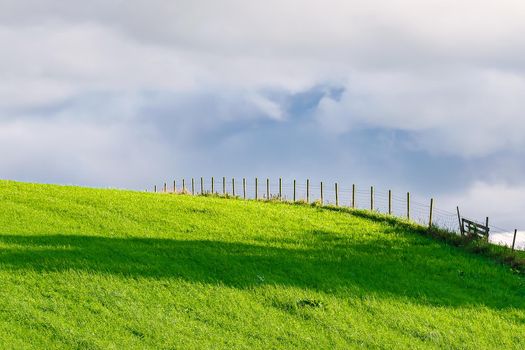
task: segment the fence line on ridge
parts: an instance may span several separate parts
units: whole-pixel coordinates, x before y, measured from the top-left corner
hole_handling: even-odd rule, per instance
[[[354,184],[350,187],[344,187],[337,183],[328,183],[324,182],[314,183],[307,179],[303,181],[283,181],[283,179],[258,178],[250,179],[244,178],[240,181],[234,178],[206,178],[191,178],[191,189],[187,185],[186,178],[180,182],[174,181],[171,189],[166,183],[162,186],[163,192],[174,193],[184,193],[194,195],[206,195],[213,194],[225,196],[232,196],[248,200],[274,200],[290,202],[301,202],[326,206],[332,206],[362,209],[396,216],[421,225],[441,228],[451,232],[460,233],[460,219],[457,212],[440,208],[439,203],[432,198],[425,203],[413,198],[409,192],[399,193],[374,187],[361,187]],[[510,230],[489,224],[490,234],[514,234],[512,241],[512,249],[525,249],[525,247],[515,247],[517,230]],[[462,217],[471,221],[480,221],[470,218]],[[158,185],[154,185],[154,192],[157,192]],[[510,246],[510,243],[503,243]],[[182,186],[177,186],[182,182]]]

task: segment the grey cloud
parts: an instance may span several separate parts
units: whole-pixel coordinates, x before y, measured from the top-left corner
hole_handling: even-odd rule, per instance
[[[481,71],[473,70],[459,71],[453,70],[441,75],[431,74],[420,75],[411,73],[385,73],[377,74],[357,73],[350,82],[340,102],[329,98],[322,101],[317,115],[318,121],[329,130],[339,133],[355,128],[372,127],[384,127],[412,131],[420,146],[432,154],[441,152],[469,157],[487,155],[503,150],[520,150],[525,148],[525,119],[520,117],[525,106],[525,80],[520,76],[491,71]]]

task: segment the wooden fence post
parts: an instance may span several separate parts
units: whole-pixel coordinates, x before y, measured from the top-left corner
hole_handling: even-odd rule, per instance
[[[183,179],[182,182],[182,187],[183,195],[186,191],[185,182],[185,179]]]
[[[293,202],[296,202],[296,179],[294,179],[293,182]]]
[[[432,228],[433,220],[433,212],[434,200],[432,197],[430,201],[430,205],[429,222],[429,228]]]
[[[355,184],[353,184],[352,187],[352,208],[355,209]]]
[[[337,187],[337,181],[334,185],[335,199],[335,206],[338,207],[339,205],[339,189]]]
[[[393,191],[389,190],[388,195],[388,214],[391,215],[392,213],[392,192]]]
[[[486,222],[485,222],[486,224],[485,225],[487,229],[487,236],[486,238],[488,242],[490,234],[489,223],[489,217],[486,217]]]
[[[246,199],[246,178],[243,178],[243,199]]]
[[[335,204],[337,208],[339,206],[338,193],[338,185],[336,181],[335,186],[335,201],[336,203]]]
[[[200,177],[200,185],[201,195],[204,195],[204,188],[203,177]]]
[[[460,232],[460,233],[463,237],[464,232],[463,231],[463,227],[460,214],[459,206],[457,206],[457,211],[458,221]]]
[[[279,178],[279,200],[282,201],[282,178]]]
[[[211,177],[211,193],[214,194],[215,194],[214,189],[214,177]]]
[[[310,202],[309,197],[310,197],[309,195],[310,183],[309,179],[307,179],[306,186],[306,200],[307,204]]]
[[[407,192],[407,220],[410,220],[410,194],[411,193]]]
[[[323,191],[323,183],[321,180],[320,185],[320,200],[322,206],[324,204]]]
[[[512,251],[514,251],[515,247],[516,236],[517,234],[517,229],[515,229],[513,238],[512,247]]]
[[[235,197],[235,180],[236,179],[232,178],[232,196]]]
[[[163,191],[165,194],[167,191],[167,184],[168,183],[164,182]]]
[[[255,181],[255,200],[258,200],[258,179],[256,176]]]
[[[370,210],[373,211],[374,209],[374,188],[375,187],[371,186],[370,195]]]
[[[158,192],[157,191],[157,187],[158,186],[154,185],[154,193]]]
[[[191,181],[191,185],[192,195],[195,195],[195,187],[194,178],[192,178]]]
[[[224,176],[222,179],[223,195],[226,195],[226,179]]]
[[[176,194],[177,193],[176,180],[174,180],[173,183],[173,192]]]
[[[270,200],[270,189],[269,178],[267,178],[266,181],[266,196],[267,200]]]

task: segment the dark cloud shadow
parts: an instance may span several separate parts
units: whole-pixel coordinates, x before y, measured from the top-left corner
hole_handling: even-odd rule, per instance
[[[262,240],[247,244],[200,240],[186,240],[139,238],[112,238],[78,235],[0,235],[0,241],[4,247],[0,251],[0,269],[17,271],[26,270],[36,271],[40,273],[75,270],[118,275],[134,278],[180,279],[211,284],[222,284],[236,288],[247,289],[260,285],[281,285],[319,291],[345,298],[379,297],[405,300],[418,304],[455,307],[483,305],[495,309],[514,308],[525,309],[523,280],[513,275],[497,277],[492,268],[472,268],[472,258],[458,253],[451,254],[445,249],[436,248],[435,243],[424,237],[417,237],[406,247],[390,245],[389,240],[378,239],[367,244],[359,243],[329,232],[314,231],[304,233],[310,238],[297,247],[290,247],[289,242],[272,241],[272,247]],[[487,281],[483,285],[477,281]]]

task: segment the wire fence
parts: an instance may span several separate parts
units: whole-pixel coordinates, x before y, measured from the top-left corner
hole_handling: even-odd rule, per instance
[[[155,192],[187,193],[195,195],[210,194],[227,195],[247,199],[267,200],[271,199],[292,202],[301,202],[369,210],[374,212],[388,214],[425,226],[434,226],[457,234],[461,233],[461,220],[457,211],[441,208],[435,205],[433,199],[425,203],[419,198],[413,198],[410,193],[393,193],[392,191],[373,187],[361,187],[354,185],[345,187],[335,183],[326,183],[322,182],[314,183],[309,180],[302,181],[262,178],[247,179],[247,178],[240,179],[220,177],[214,178],[196,178],[177,180],[170,184],[165,182],[162,187],[153,186]],[[521,231],[517,238],[515,231],[489,224],[489,241],[496,244],[512,246],[516,249],[525,250],[525,234]],[[461,217],[476,222],[480,221],[473,218]]]

